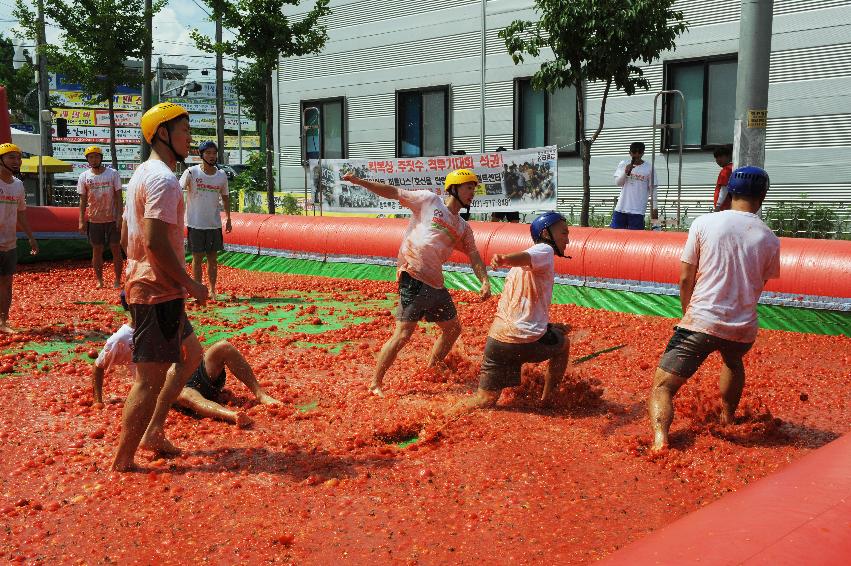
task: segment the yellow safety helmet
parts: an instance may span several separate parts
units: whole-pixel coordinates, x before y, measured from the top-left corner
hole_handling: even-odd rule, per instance
[[[102,158],[103,157],[103,153],[102,149],[98,146],[97,145],[93,145],[88,147],[84,150],[84,157],[86,157],[91,154],[95,153],[100,154]]]
[[[10,153],[15,152],[22,153],[20,149],[16,144],[12,143],[4,143],[0,145],[0,156]]]
[[[169,102],[165,102],[156,105],[149,109],[141,118],[141,129],[144,139],[150,144],[159,126],[166,122],[182,116],[189,116],[189,112],[183,107],[177,104]]]
[[[468,169],[459,169],[448,174],[445,181],[445,190],[448,191],[451,186],[470,182],[474,182],[478,184],[479,181],[477,175]]]

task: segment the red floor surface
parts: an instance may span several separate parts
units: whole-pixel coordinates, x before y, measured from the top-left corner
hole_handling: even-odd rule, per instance
[[[120,432],[120,413],[130,380],[123,371],[107,376],[104,408],[91,407],[87,362],[42,356],[21,347],[31,341],[68,339],[68,350],[90,348],[75,341],[110,333],[123,318],[104,306],[73,303],[115,300],[115,292],[90,289],[91,273],[80,262],[29,267],[16,276],[11,324],[38,329],[0,342],[3,357],[0,393],[4,403],[0,434],[0,560],[50,564],[235,564],[289,563],[304,564],[409,564],[582,563],[597,559],[775,470],[851,429],[851,339],[763,330],[746,360],[747,384],[735,426],[716,425],[718,358],[713,356],[677,397],[671,451],[650,455],[645,401],[654,367],[672,331],[673,320],[554,305],[551,319],[574,325],[572,359],[622,344],[627,346],[573,366],[552,407],[541,408],[532,400],[540,391],[543,366],[526,366],[523,386],[503,394],[499,408],[444,423],[441,412],[474,390],[485,338],[497,301],[479,302],[472,293],[453,292],[465,328],[461,344],[450,356],[446,374],[424,371],[425,360],[435,337],[430,327],[417,334],[386,377],[387,399],[377,399],[365,391],[376,350],[389,335],[394,321],[385,308],[367,309],[372,322],[308,337],[313,343],[345,343],[339,354],[293,344],[306,336],[251,334],[230,339],[251,361],[261,382],[286,405],[282,408],[255,407],[249,392],[229,378],[226,401],[247,410],[256,421],[249,430],[172,411],[166,432],[186,452],[171,461],[138,454],[144,473],[116,474],[107,470]],[[394,284],[264,274],[220,268],[220,290],[231,296],[277,296],[283,290],[326,291],[342,298],[384,299]],[[232,300],[189,311],[191,320],[215,319],[217,309],[236,304]],[[393,444],[419,433],[420,441],[404,449]],[[327,309],[318,301],[314,315],[327,316]]]

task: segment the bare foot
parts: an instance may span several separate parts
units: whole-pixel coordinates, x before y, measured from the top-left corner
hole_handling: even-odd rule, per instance
[[[9,334],[16,334],[19,332],[18,331],[12,328],[5,323],[1,323],[3,324],[0,324],[0,333]]]
[[[132,472],[139,471],[139,468],[132,459],[128,462],[120,462],[117,460],[113,462],[111,470],[118,472]]]
[[[97,289],[101,289],[104,288],[104,283],[102,279],[98,279],[97,282],[96,287]]]
[[[719,415],[719,421],[720,425],[725,426],[731,425],[735,423],[735,418],[733,414],[731,414],[723,408],[722,408]]]
[[[116,289],[120,289],[121,287],[121,281],[117,279],[114,281],[113,288]]]
[[[249,426],[253,423],[252,419],[242,411],[236,412],[236,418],[235,423],[237,427],[241,428],[245,428]]]
[[[278,400],[272,397],[264,392],[257,395],[257,399],[260,404],[267,405],[281,405],[282,403]]]
[[[169,456],[175,456],[181,454],[181,449],[175,446],[161,433],[146,435],[142,440],[140,444],[140,448],[158,453],[159,454]]]
[[[657,452],[668,449],[669,445],[667,435],[657,432],[654,437],[654,442],[650,449],[652,452]]]
[[[381,398],[382,398],[386,397],[381,388],[381,385],[371,384],[369,387],[370,394],[371,393]]]

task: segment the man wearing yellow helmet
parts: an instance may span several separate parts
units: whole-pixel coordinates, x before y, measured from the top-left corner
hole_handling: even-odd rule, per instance
[[[122,187],[120,176],[116,170],[103,166],[103,154],[101,148],[95,145],[85,149],[84,154],[90,168],[81,174],[78,180],[77,191],[80,196],[79,231],[87,235],[93,251],[92,262],[99,288],[103,288],[103,253],[105,245],[109,245],[113,256],[114,288],[120,288],[123,263],[120,244],[120,230],[118,226],[123,210],[121,196]]]
[[[125,289],[135,330],[133,336],[133,361],[136,365],[135,382],[125,402],[121,435],[113,466],[118,472],[133,469],[135,452],[139,446],[161,453],[179,453],[164,435],[163,426],[169,410],[200,361],[202,348],[185,313],[184,301],[188,294],[202,302],[207,298],[207,287],[194,281],[186,272],[183,248],[185,207],[182,192],[173,171],[177,161],[183,161],[189,152],[191,137],[187,111],[175,103],[160,103],[146,112],[141,119],[142,134],[151,147],[151,156],[136,169],[128,185],[121,240],[127,252],[128,265]]]
[[[15,333],[7,323],[12,299],[12,283],[17,263],[17,246],[16,227],[20,226],[29,239],[32,254],[38,253],[38,245],[29,226],[25,212],[26,208],[25,191],[22,181],[14,176],[20,172],[22,157],[20,149],[13,143],[2,143],[0,147],[0,333]]]
[[[397,268],[400,300],[396,316],[397,321],[394,333],[381,349],[369,388],[376,395],[383,396],[382,387],[384,375],[415,330],[420,319],[436,323],[442,332],[431,351],[429,367],[442,363],[462,331],[452,299],[444,285],[442,267],[455,249],[464,252],[470,259],[474,272],[481,282],[481,295],[484,300],[490,296],[490,286],[485,267],[476,246],[472,230],[459,213],[462,208],[469,208],[478,184],[478,177],[470,170],[456,170],[447,175],[444,186],[447,196],[443,200],[430,190],[409,191],[378,182],[362,179],[352,174],[344,175],[343,181],[359,185],[381,197],[396,200],[413,212],[405,237],[400,248]]]

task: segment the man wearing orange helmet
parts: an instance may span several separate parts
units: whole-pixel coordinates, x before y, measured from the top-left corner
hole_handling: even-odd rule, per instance
[[[384,198],[397,200],[413,212],[406,234],[399,251],[397,272],[400,300],[396,316],[397,321],[394,333],[381,349],[369,388],[376,395],[383,396],[382,385],[384,375],[416,329],[419,320],[436,323],[442,331],[432,350],[428,366],[434,366],[443,361],[462,331],[452,299],[444,284],[442,267],[455,249],[464,252],[470,259],[474,272],[481,282],[481,295],[484,300],[490,296],[490,287],[486,268],[476,247],[473,233],[467,222],[458,215],[462,208],[469,209],[479,178],[471,171],[462,169],[448,173],[444,186],[447,195],[443,200],[434,192],[427,190],[412,191],[401,189],[382,183],[359,178],[352,174],[345,175],[341,180],[359,185]]]
[[[173,171],[177,161],[183,161],[188,154],[191,141],[188,112],[182,106],[166,102],[154,106],[143,115],[141,125],[143,137],[151,146],[151,156],[136,169],[128,185],[121,241],[127,251],[128,267],[125,289],[135,330],[133,336],[133,361],[136,365],[136,378],[124,406],[122,432],[112,469],[127,471],[134,467],[134,456],[138,446],[164,454],[172,454],[180,452],[165,437],[163,426],[168,412],[201,359],[202,348],[185,313],[184,303],[187,293],[199,301],[207,300],[207,288],[193,280],[186,271],[183,247],[185,205],[182,192]]]
[[[84,154],[90,168],[81,174],[78,180],[77,191],[80,196],[79,203],[80,210],[79,221],[79,232],[87,235],[93,251],[92,262],[99,288],[103,288],[103,253],[105,245],[109,245],[112,253],[114,273],[114,288],[120,288],[123,263],[121,252],[119,223],[123,211],[121,196],[122,187],[120,176],[116,170],[103,166],[103,153],[100,147],[94,145],[85,149]]]
[[[20,149],[13,143],[2,143],[0,147],[0,333],[12,333],[16,332],[7,324],[12,298],[12,282],[17,263],[17,246],[16,227],[20,226],[28,238],[32,254],[38,254],[38,245],[29,226],[25,213],[26,207],[25,193],[22,181],[14,176],[20,172],[22,157]]]

